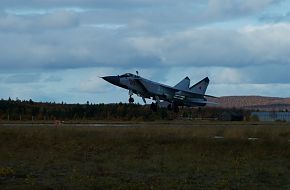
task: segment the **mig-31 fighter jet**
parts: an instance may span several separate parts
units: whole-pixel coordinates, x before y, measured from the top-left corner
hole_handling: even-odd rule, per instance
[[[138,70],[136,75],[128,73],[122,75],[114,76],[106,76],[101,78],[112,84],[128,90],[129,90],[129,104],[134,102],[133,94],[140,96],[146,105],[146,98],[151,98],[157,102],[151,104],[151,109],[156,110],[161,100],[169,102],[168,109],[172,109],[177,112],[178,110],[178,106],[183,106],[192,107],[196,106],[200,107],[204,106],[208,104],[216,104],[215,102],[211,102],[207,101],[206,97],[211,97],[216,98],[216,97],[205,94],[207,87],[209,83],[209,78],[207,77],[190,87],[190,78],[186,77],[173,87],[163,84],[158,83],[144,78],[138,75]]]

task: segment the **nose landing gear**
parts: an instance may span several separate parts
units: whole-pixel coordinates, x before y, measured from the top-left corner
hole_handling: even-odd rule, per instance
[[[129,94],[129,100],[128,100],[130,104],[134,103],[134,98],[132,98],[133,93],[130,89]]]
[[[129,101],[130,105],[132,103],[134,103],[134,98],[130,97],[128,101]]]

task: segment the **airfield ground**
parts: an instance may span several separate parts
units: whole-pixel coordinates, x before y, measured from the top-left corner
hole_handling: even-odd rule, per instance
[[[86,189],[199,189],[290,189],[290,124],[281,122],[265,123],[223,122],[180,121],[178,122],[127,123],[79,124],[63,124],[58,127],[48,124],[24,124],[16,123],[0,124],[0,189]]]

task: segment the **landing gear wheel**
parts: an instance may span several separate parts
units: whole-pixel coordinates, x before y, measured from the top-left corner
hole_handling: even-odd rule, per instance
[[[157,103],[152,103],[150,107],[151,110],[155,112],[157,111]]]
[[[174,104],[173,105],[173,110],[176,114],[177,113],[179,112],[179,108],[178,105]]]
[[[128,103],[134,103],[134,98],[130,97],[128,101],[130,102]]]
[[[168,111],[172,111],[172,104],[168,104],[167,109]]]

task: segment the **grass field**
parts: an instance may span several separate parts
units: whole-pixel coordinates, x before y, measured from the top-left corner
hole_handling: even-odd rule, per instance
[[[242,123],[198,122],[187,122],[161,123],[138,123],[125,126],[116,126],[94,127],[66,125],[59,127],[30,125],[22,126],[16,125],[0,126],[0,189],[44,189],[48,190],[61,189],[170,189],[290,189],[290,123]]]

